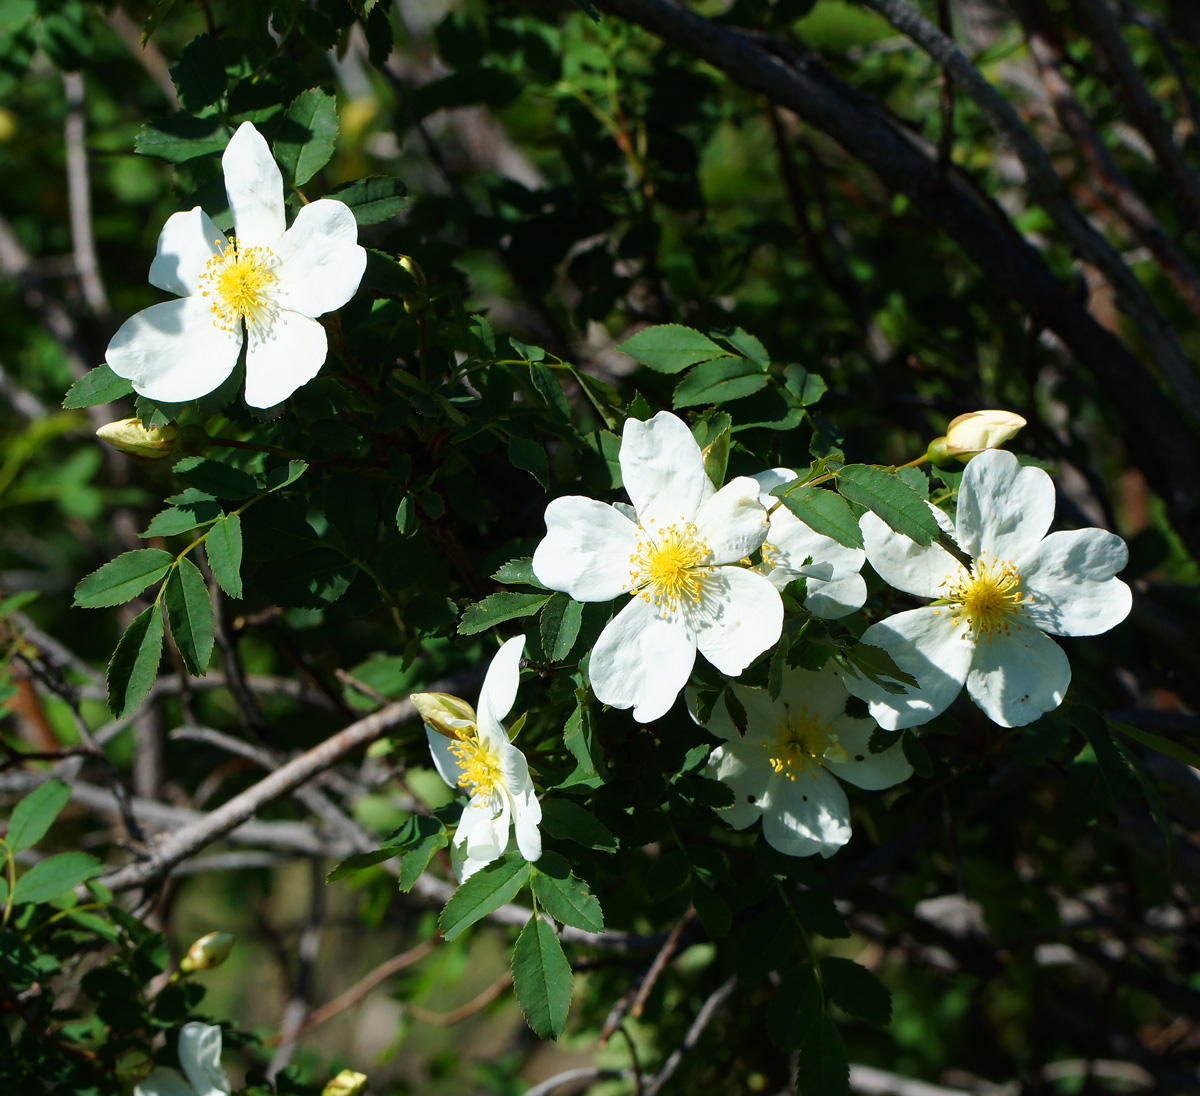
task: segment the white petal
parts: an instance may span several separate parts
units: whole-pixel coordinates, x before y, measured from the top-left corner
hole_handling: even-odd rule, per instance
[[[479,699],[479,711],[489,711],[495,720],[502,720],[508,715],[515,701],[519,680],[520,663],[526,638],[521,636],[507,640],[491,661],[481,688]]]
[[[766,573],[772,584],[781,589],[802,574],[808,579],[805,607],[816,616],[831,620],[859,609],[866,601],[866,584],[858,573],[866,559],[866,551],[847,547],[813,530],[782,506],[771,515],[767,543],[763,548],[764,562],[773,565]],[[805,559],[814,561],[805,567]]]
[[[799,478],[794,470],[786,468],[774,468],[757,474],[752,477],[758,485],[762,496],[761,500],[764,505],[769,507],[779,500],[775,498],[770,498],[770,492],[780,485],[791,482]]]
[[[620,708],[634,708],[633,717],[642,723],[657,719],[668,711],[686,682],[694,664],[696,644],[681,619],[662,617],[654,604],[636,596],[606,626],[592,652],[589,672],[594,693],[601,702]]]
[[[524,859],[531,862],[535,862],[541,857],[542,847],[540,832],[538,828],[542,815],[541,806],[532,790],[515,800],[513,810],[513,826],[518,847]]]
[[[452,740],[426,726],[425,731],[432,758],[438,773],[445,783],[451,787],[457,789],[462,771],[455,756],[451,751]]]
[[[981,453],[969,462],[961,480],[956,510],[957,542],[973,559],[984,555],[1019,564],[1047,533],[1054,515],[1055,497],[1053,484],[1047,473],[1037,467],[1022,467],[1011,452],[995,449]]]
[[[859,573],[855,572],[840,575],[831,581],[809,578],[807,584],[807,590],[804,606],[817,617],[825,619],[838,619],[861,608],[867,597],[866,582]]]
[[[898,614],[872,625],[861,637],[862,642],[881,647],[889,652],[898,666],[916,678],[919,687],[900,694],[889,693],[864,677],[843,676],[843,682],[850,693],[867,701],[871,715],[884,729],[893,730],[924,724],[945,710],[959,693],[969,670],[976,645],[970,640],[964,640],[949,613],[924,607]]]
[[[225,187],[235,227],[235,236],[242,247],[264,246],[274,249],[284,235],[286,224],[285,219],[282,177],[265,139],[250,122],[244,122],[231,139],[222,157]]]
[[[766,510],[758,500],[758,487],[750,477],[738,477],[703,502],[695,517],[698,539],[709,548],[709,560],[715,564],[736,563],[759,549],[767,535],[769,524]]]
[[[508,845],[509,809],[506,803],[499,814],[495,813],[489,803],[474,796],[465,807],[459,821],[454,840],[455,845],[460,846],[470,860],[479,862],[478,867],[502,856]]]
[[[1114,577],[1128,562],[1128,547],[1119,536],[1099,528],[1054,533],[1044,539],[1024,561],[1020,570],[1022,587],[1032,595],[1032,601],[1024,611],[1034,625],[1051,634],[1079,636],[1101,634],[1123,621],[1131,609],[1131,591],[1125,583]]]
[[[211,392],[227,378],[236,364],[243,339],[241,330],[226,331],[217,327],[207,302],[201,297],[185,297],[154,305],[135,314],[123,323],[107,346],[106,362],[115,374],[130,380],[138,393],[161,402],[186,402]]]
[[[149,282],[159,288],[179,296],[198,296],[203,291],[199,280],[210,259],[219,254],[225,245],[225,237],[198,205],[191,210],[173,214],[167,221],[159,235],[155,257],[150,267]]]
[[[738,749],[738,743],[732,742],[713,751],[707,762],[706,774],[709,778],[719,780],[729,787],[734,797],[734,805],[717,811],[722,820],[736,829],[744,829],[753,824],[762,814],[767,802],[767,790],[776,779],[765,757],[760,756],[753,748]]]
[[[547,533],[534,552],[532,565],[535,576],[550,589],[564,591],[577,601],[609,601],[628,591],[632,568],[630,558],[637,548],[637,525],[612,506],[580,496],[567,496],[553,500],[547,508],[545,518]]]
[[[1054,641],[1035,628],[1026,627],[1008,634],[994,633],[992,642],[979,641],[966,683],[969,695],[992,721],[1004,727],[1025,726],[1061,704],[1071,679],[1070,665],[1066,655]]]
[[[518,800],[534,790],[525,756],[521,751],[510,743],[506,742],[500,750],[500,766],[508,793],[514,800]]]
[[[260,408],[271,408],[285,401],[294,391],[317,375],[327,356],[327,340],[325,330],[317,321],[293,312],[281,309],[266,323],[254,323],[248,327],[245,398],[248,405]]]
[[[143,1080],[134,1087],[134,1096],[195,1096],[195,1092],[179,1072],[168,1067],[158,1066]]]
[[[872,720],[844,718],[833,725],[833,731],[838,737],[838,744],[847,752],[847,761],[827,761],[831,771],[838,779],[867,790],[878,790],[891,787],[909,778],[913,770],[904,756],[898,735],[895,744],[880,753],[871,754],[867,744],[876,726]]]
[[[747,726],[745,739],[739,734],[730,717],[723,698],[716,703],[709,722],[706,727],[710,732],[734,744],[752,740],[757,742],[765,736],[773,736],[777,727],[787,720],[787,710],[782,699],[773,701],[765,690],[734,685],[730,687],[746,713]]]
[[[943,585],[955,581],[964,570],[960,563],[944,549],[936,544],[921,546],[906,536],[895,532],[878,516],[868,510],[860,519],[867,559],[885,582],[897,589],[920,596],[935,598],[944,595]],[[934,506],[930,507],[943,530],[952,534],[953,527],[948,517]]]
[[[357,225],[352,212],[344,203],[331,199],[322,199],[303,206],[274,251],[279,264],[274,270],[278,281],[273,297],[281,306],[310,317],[315,317],[341,307],[357,292],[366,264],[366,250],[357,244]]]
[[[229,1096],[232,1090],[230,1082],[221,1065],[222,1039],[222,1029],[216,1025],[208,1025],[197,1022],[189,1022],[182,1027],[179,1037],[178,1048],[180,1062],[187,1077],[197,1096]]]
[[[722,673],[736,677],[760,654],[778,642],[782,627],[783,607],[779,593],[767,579],[757,572],[735,566],[717,567],[702,583],[701,603],[695,607],[688,606],[686,612],[699,650]]]
[[[818,672],[799,668],[787,668],[784,673],[779,703],[785,717],[803,708],[807,708],[809,715],[822,724],[830,724],[843,717],[849,696],[834,662],[829,662]],[[785,720],[772,721],[772,728]]]
[[[703,459],[699,447],[685,423],[675,415],[664,411],[645,422],[630,418],[624,424],[619,459],[624,485],[643,526],[649,528],[652,522],[660,525],[692,520],[705,500],[715,493],[703,466]]]
[[[798,776],[795,781],[780,779],[770,807],[763,815],[763,832],[768,843],[786,855],[807,856],[818,852],[827,857],[848,842],[851,834],[848,803],[844,792],[837,780],[823,768]]]

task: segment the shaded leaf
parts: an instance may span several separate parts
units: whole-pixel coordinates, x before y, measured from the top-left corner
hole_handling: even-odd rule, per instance
[[[83,852],[73,851],[55,855],[39,862],[17,879],[12,898],[13,903],[33,903],[44,902],[57,897],[90,879],[103,874],[103,865],[100,860]]]
[[[125,631],[115,650],[107,671],[108,704],[115,717],[120,719],[131,713],[144,699],[157,675],[164,629],[161,607],[156,602],[138,615]]]
[[[240,573],[243,549],[241,522],[238,513],[231,513],[217,521],[209,531],[205,541],[205,550],[209,565],[218,584],[231,597],[241,599],[243,595],[243,587]]]
[[[172,637],[190,673],[201,677],[206,673],[214,642],[214,616],[208,589],[198,568],[188,558],[183,558],[167,579],[164,596]]]
[[[532,889],[540,906],[558,921],[589,932],[602,932],[604,927],[603,914],[599,903],[585,881],[576,878],[564,858],[552,852],[545,852],[532,869]]]
[[[577,638],[582,620],[583,605],[563,593],[556,593],[545,606],[540,617],[540,630],[543,650],[549,661],[558,662],[565,660],[571,652]]]
[[[717,344],[697,331],[679,324],[665,324],[645,328],[615,348],[654,370],[664,373],[677,373],[692,365],[721,357],[728,357],[727,352]]]
[[[32,847],[41,840],[70,798],[70,788],[64,783],[53,779],[45,782],[20,800],[12,812],[5,841],[10,851],[15,854]]]
[[[335,98],[317,87],[300,93],[287,108],[274,147],[275,158],[288,177],[298,186],[304,185],[327,163],[333,154],[338,128]]]
[[[512,957],[512,971],[516,996],[529,1027],[541,1038],[557,1038],[564,1029],[570,1005],[573,973],[552,928],[535,915],[527,923],[517,940]]]
[[[857,962],[841,957],[827,957],[819,961],[823,985],[835,1004],[851,1015],[881,1026],[890,1023],[892,1005],[890,992],[871,971]]]
[[[769,379],[759,364],[744,358],[722,358],[705,362],[692,369],[677,386],[673,395],[673,407],[680,408],[709,403],[717,404],[746,397],[766,387]]]

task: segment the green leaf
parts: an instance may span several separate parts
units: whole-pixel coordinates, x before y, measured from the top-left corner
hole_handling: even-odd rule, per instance
[[[550,595],[503,592],[487,595],[483,600],[468,607],[458,627],[458,633],[462,635],[477,634],[503,621],[533,615],[550,599]]]
[[[827,957],[820,961],[822,983],[833,1002],[846,1012],[870,1023],[883,1026],[890,1022],[892,1005],[890,992],[867,968],[847,958]]]
[[[1129,765],[1109,730],[1106,721],[1094,710],[1081,706],[1072,711],[1072,722],[1092,748],[1102,775],[1112,795],[1117,798],[1124,792],[1131,776]]]
[[[399,849],[391,848],[383,848],[354,854],[338,863],[326,876],[325,881],[328,884],[359,872],[400,855]]]
[[[598,11],[590,0],[571,0],[575,7],[590,17],[596,23],[600,23],[600,16]]]
[[[583,690],[576,690],[577,704],[576,709],[568,719],[564,727],[564,744],[577,762],[577,775],[586,781],[603,774],[603,757],[602,748],[597,740],[592,722],[590,707],[587,702],[587,693]]]
[[[223,152],[232,135],[229,129],[216,115],[202,118],[178,114],[146,123],[134,140],[135,151],[140,155],[154,157],[176,164]]]
[[[760,364],[743,358],[721,358],[702,363],[690,371],[676,388],[673,397],[673,407],[678,408],[710,403],[717,404],[746,397],[767,386],[768,378]]]
[[[940,528],[926,501],[914,490],[893,474],[871,465],[846,465],[837,474],[838,489],[844,497],[873,511],[893,530],[921,545],[928,545],[938,537]]]
[[[770,357],[766,349],[760,340],[739,326],[731,330],[713,331],[712,334],[730,346],[740,355],[765,365],[769,364]]]
[[[619,847],[619,841],[606,826],[587,810],[571,800],[559,797],[543,800],[541,829],[551,836],[563,840],[569,840],[584,847],[614,853]]]
[[[797,1081],[797,1096],[844,1096],[849,1090],[849,1069],[842,1040],[832,1021],[826,1016],[821,1016],[810,1030],[801,1048]]]
[[[780,1050],[789,1051],[799,1048],[820,1016],[822,1007],[821,990],[813,968],[806,964],[789,967],[783,971],[778,985],[767,1008],[766,1025],[768,1036]]]
[[[693,875],[690,881],[689,892],[692,904],[705,930],[711,938],[716,939],[727,936],[732,926],[732,914],[727,902],[702,880]]]
[[[556,593],[545,606],[540,617],[540,630],[543,651],[551,662],[561,662],[568,657],[578,636],[582,619],[583,605],[563,593]]]
[[[690,328],[675,323],[647,327],[615,348],[654,370],[664,373],[677,373],[692,365],[727,356],[727,352],[707,337]]]
[[[446,941],[452,940],[469,926],[510,901],[529,881],[531,865],[517,852],[511,852],[500,859],[489,863],[466,880],[448,901],[438,920]]]
[[[74,851],[59,854],[40,861],[16,880],[12,899],[14,903],[36,903],[48,901],[103,873],[103,865],[100,860],[82,852]]]
[[[196,112],[217,102],[226,91],[227,77],[220,47],[214,39],[206,35],[200,35],[185,46],[179,62],[171,67],[170,74],[179,94],[180,102],[187,112]]]
[[[172,636],[189,672],[196,676],[205,676],[214,643],[214,616],[208,589],[198,568],[188,558],[183,558],[167,579],[164,596]]]
[[[916,775],[925,779],[930,779],[934,774],[932,761],[926,748],[911,728],[903,732],[901,740],[901,748],[905,758],[908,762]]]
[[[246,499],[257,493],[259,487],[254,477],[247,472],[215,459],[196,456],[188,456],[174,464],[174,472],[184,483],[216,498],[236,500]]]
[[[853,548],[862,548],[863,540],[861,530],[852,510],[845,500],[835,492],[817,487],[798,487],[794,484],[783,484],[771,493],[782,500],[784,506],[801,521],[819,534],[832,538],[842,545]]]
[[[812,374],[799,365],[788,365],[784,371],[785,388],[796,397],[802,406],[809,406],[817,403],[827,390],[826,382],[818,375]]]
[[[116,718],[121,719],[131,713],[144,699],[157,675],[164,629],[162,614],[159,605],[155,603],[141,613],[128,627],[118,643],[108,668],[107,677],[109,707]]]
[[[882,648],[860,642],[856,642],[845,648],[836,651],[838,662],[849,670],[855,676],[863,676],[889,693],[900,695],[917,686],[917,680],[897,665],[889,652]]]
[[[10,851],[15,854],[32,847],[40,841],[70,798],[70,788],[64,783],[53,779],[45,782],[20,800],[12,812],[5,841]]]
[[[410,890],[424,871],[435,854],[449,844],[449,837],[439,823],[438,831],[428,835],[405,852],[401,861],[399,877],[399,888],[406,892]]]
[[[509,459],[514,467],[529,472],[543,488],[549,488],[549,461],[544,447],[536,440],[515,435],[510,438],[508,448]]]
[[[568,423],[570,419],[570,408],[564,392],[554,370],[539,362],[530,362],[530,378],[534,387],[545,402],[553,417],[563,424]]]
[[[300,93],[289,106],[282,121],[279,134],[274,143],[274,154],[281,168],[296,186],[303,186],[331,159],[334,150],[338,128],[335,98],[317,87]]]
[[[1164,755],[1196,769],[1200,769],[1200,755],[1177,742],[1163,736],[1148,732],[1129,724],[1108,719],[1108,725],[1123,734]]]
[[[224,515],[219,504],[214,500],[192,502],[185,507],[171,507],[162,511],[153,517],[146,530],[138,536],[143,539],[157,536],[171,536],[190,531],[200,526],[209,524]]]
[[[62,404],[64,409],[74,409],[106,404],[130,394],[133,390],[131,382],[115,375],[106,363],[92,369],[73,384],[67,392]]]
[[[568,863],[564,858],[552,852],[545,852],[532,869],[532,889],[539,905],[558,921],[589,932],[602,932],[604,927],[603,914],[599,903],[585,881],[574,876]]]
[[[277,491],[292,484],[308,470],[308,464],[300,460],[291,460],[285,464],[277,466],[266,471],[263,477],[263,489],[270,492]]]
[[[792,907],[796,915],[804,925],[816,933],[828,939],[849,938],[850,932],[827,891],[810,889],[796,895],[792,900]]]
[[[244,593],[240,572],[243,549],[241,522],[238,513],[231,513],[215,523],[209,531],[205,540],[205,550],[209,565],[218,584],[230,597],[241,599]]]
[[[517,940],[512,957],[512,970],[515,994],[530,1029],[541,1038],[557,1038],[564,1029],[570,1005],[572,986],[572,972],[553,929],[535,914],[527,923]]]
[[[532,557],[521,557],[510,560],[499,568],[491,577],[496,581],[507,584],[521,584],[534,586],[543,589],[548,589],[537,580],[532,569]]]
[[[158,549],[138,549],[123,554],[107,563],[81,580],[75,589],[74,606],[89,608],[101,608],[125,603],[139,594],[150,585],[163,577],[174,562],[174,557],[168,552]]]
[[[387,221],[404,210],[409,201],[405,186],[400,180],[385,176],[372,176],[342,185],[329,192],[327,197],[339,200],[351,209],[358,225],[369,225]]]

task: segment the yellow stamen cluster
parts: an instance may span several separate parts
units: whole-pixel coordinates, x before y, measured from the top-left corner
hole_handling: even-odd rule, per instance
[[[243,248],[239,240],[214,240],[219,253],[210,258],[200,278],[203,296],[209,298],[215,326],[223,330],[232,331],[239,320],[244,320],[247,325],[269,321],[272,311],[268,290],[277,280],[272,268],[276,260],[270,249],[261,245]]]
[[[768,759],[775,774],[794,781],[799,773],[810,772],[813,779],[817,779],[817,770],[828,760],[844,759],[845,750],[837,744],[837,736],[833,734],[831,725],[822,723],[818,712],[810,712],[804,705],[798,713],[790,714],[787,722],[777,727],[775,743],[764,740],[762,745],[770,751]]]
[[[496,787],[505,784],[498,755],[479,739],[473,737],[455,739],[449,747],[461,772],[458,782],[472,797],[479,795],[485,800],[490,799]]]
[[[712,573],[713,568],[705,563],[710,554],[706,545],[698,539],[696,526],[689,522],[648,530],[639,527],[639,539],[637,549],[631,556],[630,588],[645,600],[675,612],[682,601],[697,604],[701,601],[704,578]]]
[[[941,585],[947,590],[943,601],[948,604],[955,624],[966,625],[961,637],[976,640],[984,633],[991,643],[993,631],[1002,631],[1008,635],[1013,624],[1020,630],[1021,607],[1032,599],[1020,589],[1021,577],[1014,564],[994,557],[989,561],[981,556],[971,569],[948,577]]]

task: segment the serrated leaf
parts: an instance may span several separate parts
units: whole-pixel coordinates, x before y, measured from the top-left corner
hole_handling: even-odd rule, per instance
[[[679,324],[665,324],[645,328],[615,348],[654,370],[663,373],[678,373],[692,365],[722,357],[728,357],[727,352],[717,344],[699,332]]]
[[[938,537],[940,528],[926,501],[915,491],[896,476],[872,465],[845,465],[837,474],[838,489],[844,497],[873,511],[893,530],[921,545],[928,545]]]
[[[529,881],[530,865],[520,854],[514,852],[488,864],[471,876],[458,888],[443,910],[438,922],[447,941],[452,940],[469,926],[510,901]]]
[[[220,48],[216,41],[207,35],[200,35],[183,48],[180,61],[171,67],[170,75],[179,93],[180,102],[187,112],[198,111],[217,102],[225,92],[227,84],[227,76]]]
[[[116,376],[106,363],[92,369],[73,384],[67,392],[62,403],[63,409],[75,409],[106,404],[130,394],[133,390],[131,382],[124,378]]]
[[[561,662],[568,657],[578,636],[582,620],[583,605],[563,593],[556,593],[544,607],[540,617],[540,631],[543,651],[552,662]]]
[[[788,365],[784,371],[785,388],[799,401],[802,406],[809,406],[818,402],[827,390],[827,384],[820,376],[810,373],[799,365]]]
[[[137,549],[118,556],[81,580],[75,589],[74,606],[88,608],[99,608],[122,604],[134,598],[150,585],[163,577],[174,562],[174,557],[168,552],[158,549]]]
[[[164,630],[161,610],[157,602],[145,610],[130,624],[118,643],[107,671],[108,701],[110,709],[116,718],[121,719],[131,713],[144,699],[157,675]]]
[[[819,534],[829,537],[846,547],[863,548],[862,533],[854,514],[847,502],[836,492],[815,487],[800,487],[790,484],[777,487],[771,494],[780,498],[784,506],[801,521]],[[793,491],[788,492],[789,485]]]
[[[201,118],[183,114],[178,114],[166,118],[154,120],[145,124],[134,140],[135,152],[141,155],[158,158],[171,163],[182,163],[201,157],[223,152],[232,136],[229,128],[215,115]]]
[[[219,460],[197,456],[188,456],[177,462],[172,470],[184,483],[215,498],[238,500],[249,498],[258,491],[258,483],[252,475]]]
[[[196,676],[205,676],[214,643],[214,616],[208,589],[198,568],[188,558],[183,558],[168,577],[164,592],[164,598],[172,636],[189,672]]]
[[[20,800],[12,812],[5,840],[10,852],[15,854],[34,846],[42,839],[70,798],[71,790],[66,784],[54,779],[45,782]]]
[[[521,584],[534,586],[543,589],[547,589],[536,577],[532,568],[532,557],[521,557],[510,560],[499,568],[491,577],[496,581],[507,584]]]
[[[103,873],[103,864],[98,859],[83,852],[73,851],[55,855],[39,862],[17,879],[12,897],[13,903],[35,903],[48,901]]]
[[[527,923],[517,940],[512,957],[512,972],[516,997],[529,1027],[541,1038],[557,1038],[564,1029],[570,1005],[572,985],[572,971],[552,928],[535,915]]]
[[[1104,719],[1092,709],[1080,706],[1072,712],[1072,723],[1078,729],[1092,749],[1105,782],[1114,797],[1118,797],[1123,793],[1131,775],[1128,763],[1112,736]]]
[[[575,877],[567,861],[554,852],[545,852],[532,869],[532,889],[539,905],[558,921],[589,932],[602,932],[604,924],[601,907],[586,882]]]
[[[509,440],[508,451],[510,463],[516,468],[529,472],[543,488],[549,488],[549,461],[544,447],[535,440],[514,435]]]
[[[144,532],[139,534],[141,540],[156,536],[170,536],[188,532],[198,527],[212,523],[223,515],[221,507],[214,499],[194,502],[184,507],[169,507],[154,516]]]
[[[789,966],[783,973],[767,1008],[766,1025],[768,1035],[774,1045],[785,1052],[799,1048],[821,1015],[821,990],[812,967],[808,965]]]
[[[460,635],[477,634],[503,621],[533,615],[550,599],[550,595],[507,592],[499,592],[487,596],[483,600],[468,607],[463,615],[457,630]]]
[[[828,939],[839,939],[849,937],[850,933],[832,898],[826,891],[809,889],[794,896],[791,903],[793,911],[803,924],[814,932]]]
[[[739,326],[731,330],[713,331],[713,335],[730,345],[738,354],[765,365],[769,364],[770,357],[766,349],[760,340]]]
[[[403,853],[398,881],[400,890],[407,892],[413,887],[426,868],[433,857],[439,850],[448,846],[450,840],[444,830],[440,828],[437,832],[427,835]]]
[[[747,359],[727,357],[708,361],[698,365],[687,374],[675,389],[673,396],[673,407],[679,408],[711,403],[716,404],[735,400],[751,395],[768,385],[768,378],[760,364]]]
[[[797,1096],[844,1096],[849,1090],[849,1069],[842,1040],[832,1021],[826,1016],[821,1016],[810,1030],[801,1048],[797,1081]]]
[[[325,881],[328,884],[362,871],[400,855],[399,850],[392,848],[384,848],[365,852],[354,854],[338,863],[326,876]]]
[[[570,408],[563,390],[554,370],[540,362],[530,362],[530,378],[534,387],[546,403],[552,414],[558,421],[565,424],[570,421]]]
[[[826,957],[819,962],[823,985],[835,1004],[848,1013],[868,1022],[882,1026],[890,1022],[892,1005],[890,992],[873,974],[863,966],[849,959],[840,957]]]
[[[291,460],[286,463],[267,470],[263,476],[263,489],[270,492],[277,491],[292,484],[308,470],[308,464],[300,460]]]
[[[549,798],[542,803],[542,819],[540,826],[543,831],[555,838],[572,841],[584,847],[614,853],[619,847],[619,841],[608,828],[583,807],[568,799],[562,798]]]
[[[882,648],[869,644],[857,642],[837,652],[840,663],[850,669],[856,676],[863,676],[889,693],[900,695],[918,686],[917,680],[898,666],[889,652]]]
[[[300,93],[287,108],[274,144],[275,158],[288,177],[298,186],[304,185],[330,160],[334,150],[338,128],[335,98],[317,87]]]
[[[339,186],[326,196],[341,201],[351,209],[359,226],[381,223],[392,218],[404,210],[409,201],[404,184],[398,179],[386,176],[372,176]]]
[[[240,572],[243,550],[243,544],[240,515],[231,513],[212,525],[205,540],[205,550],[209,565],[218,584],[231,598],[242,599],[243,587]]]
[[[715,940],[728,935],[732,924],[732,914],[727,902],[703,881],[693,875],[690,881],[689,892],[692,904],[707,934]]]
[[[1200,769],[1200,755],[1172,739],[1145,731],[1133,725],[1108,719],[1108,725],[1123,734],[1164,755],[1195,769]]]

